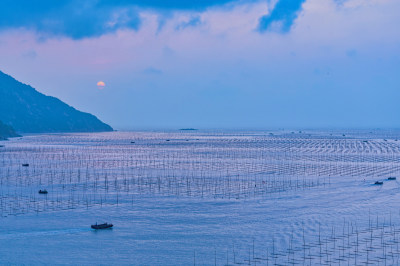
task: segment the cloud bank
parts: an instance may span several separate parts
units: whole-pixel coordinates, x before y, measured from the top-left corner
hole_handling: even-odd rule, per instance
[[[42,37],[65,36],[74,39],[78,39],[96,37],[119,30],[128,29],[138,30],[141,23],[140,12],[144,10],[152,10],[164,15],[176,11],[200,11],[211,7],[224,5],[238,1],[230,0],[213,0],[191,1],[173,0],[169,1],[159,0],[138,0],[134,1],[128,0],[89,0],[85,1],[77,0],[44,0],[40,1],[22,0],[5,0],[0,2],[0,29],[16,29],[20,28],[28,30],[32,30],[42,35]]]

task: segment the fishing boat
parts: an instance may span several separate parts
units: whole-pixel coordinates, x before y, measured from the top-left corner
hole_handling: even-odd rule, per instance
[[[29,167],[29,164],[25,163],[27,164],[22,164],[23,167]]]
[[[388,180],[396,180],[396,177],[389,177]]]
[[[44,190],[39,190],[39,192],[37,193],[42,194],[48,194],[48,192],[45,188]]]
[[[112,228],[113,226],[113,224],[105,223],[101,224],[97,224],[97,222],[95,225],[91,225],[91,228],[94,229],[105,229]]]
[[[376,180],[375,185],[383,185],[383,182],[381,181],[377,181]]]

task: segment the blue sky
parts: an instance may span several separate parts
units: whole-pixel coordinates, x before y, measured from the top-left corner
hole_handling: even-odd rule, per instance
[[[0,69],[46,94],[58,97],[77,108],[94,114],[117,129],[198,127],[203,128],[278,128],[341,127],[399,127],[400,100],[400,33],[397,26],[400,22],[400,2],[396,0],[299,0],[241,1],[219,0],[189,1],[131,1],[91,0],[30,1],[6,0],[0,2]],[[98,81],[104,81],[106,86],[100,90],[96,85]]]

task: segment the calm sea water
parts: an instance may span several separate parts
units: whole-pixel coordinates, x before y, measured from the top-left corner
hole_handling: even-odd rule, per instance
[[[0,205],[0,264],[6,264],[151,265],[213,265],[238,264],[265,265],[273,263],[290,264],[325,264],[354,263],[370,260],[377,263],[397,263],[399,255],[396,234],[399,223],[400,186],[397,180],[387,181],[390,176],[400,177],[400,146],[397,140],[398,132],[312,132],[308,133],[274,132],[123,132],[84,134],[35,135],[3,142],[0,151],[1,200]],[[115,227],[110,230],[91,230],[90,224],[103,221],[112,222]],[[49,195],[39,195],[37,191],[44,188],[49,191]],[[376,180],[384,181],[384,185],[373,185]],[[29,163],[29,167],[23,167],[22,163]]]

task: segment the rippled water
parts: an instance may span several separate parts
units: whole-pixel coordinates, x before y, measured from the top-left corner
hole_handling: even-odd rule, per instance
[[[398,260],[398,242],[396,236],[399,224],[399,182],[385,180],[390,176],[400,177],[400,147],[396,132],[347,132],[344,137],[342,132],[318,132],[302,133],[280,132],[195,132],[122,132],[87,134],[34,135],[5,142],[0,150],[0,222],[0,264],[73,264],[196,265],[252,264],[265,265],[273,263],[290,264],[353,264],[367,261],[390,265]],[[89,228],[92,223],[109,221],[115,225],[113,229],[96,231]],[[36,193],[44,187],[50,192],[47,196]],[[373,185],[376,180],[385,181],[382,186]],[[361,243],[355,244],[357,234]],[[22,163],[29,163],[29,167],[22,167]]]

